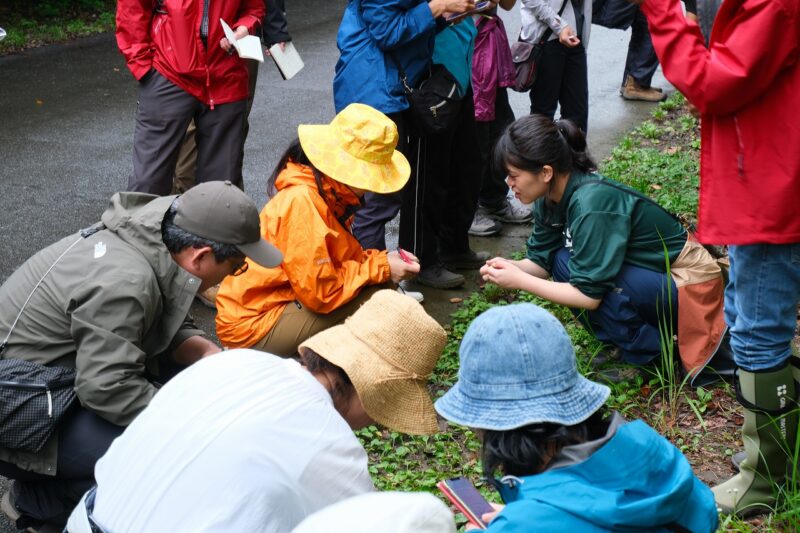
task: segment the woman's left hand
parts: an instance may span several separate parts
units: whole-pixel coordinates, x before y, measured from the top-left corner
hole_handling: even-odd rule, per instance
[[[502,258],[489,259],[480,271],[484,281],[491,282],[503,288],[512,289],[520,288],[520,282],[527,274],[520,269],[517,265],[506,259]]]
[[[481,519],[484,523],[489,524],[496,516],[505,506],[505,505],[493,503],[489,504],[495,509],[493,512],[482,514]],[[465,528],[466,531],[475,530],[481,530],[477,526],[471,523],[468,523]]]

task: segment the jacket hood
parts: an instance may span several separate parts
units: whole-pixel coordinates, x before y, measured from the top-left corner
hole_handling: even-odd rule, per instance
[[[175,276],[182,272],[189,276],[173,259],[162,239],[162,222],[165,214],[177,196],[169,196],[161,197],[143,193],[121,192],[113,195],[109,205],[100,218],[105,226],[127,244],[138,250],[151,266],[158,280],[159,285],[163,293],[171,292],[169,287],[175,282]]]
[[[505,477],[500,489],[510,512],[518,501],[521,509],[528,505],[543,506],[558,515],[575,517],[602,530],[623,531],[662,531],[668,524],[678,524],[692,531],[714,531],[717,521],[716,507],[711,492],[694,475],[688,463],[679,450],[641,421],[634,421],[618,428],[614,436],[586,460],[577,464],[548,471],[542,474],[520,478],[509,485]]]
[[[323,174],[323,199],[336,218],[341,220],[344,215],[347,220],[352,216],[355,209],[361,206],[361,199],[350,189],[345,185]],[[318,193],[318,188],[311,167],[288,162],[286,167],[275,180],[275,187],[279,191],[295,186],[310,187]]]

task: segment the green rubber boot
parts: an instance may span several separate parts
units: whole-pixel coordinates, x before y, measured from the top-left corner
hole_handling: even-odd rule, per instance
[[[743,407],[744,417],[742,433],[746,456],[740,466],[740,473],[722,484],[712,488],[717,505],[722,512],[743,517],[755,514],[770,512],[774,509],[778,492],[785,484],[787,472],[787,462],[793,453],[797,435],[798,416],[795,383],[791,364],[781,368],[754,373],[739,369],[737,381],[737,399]]]

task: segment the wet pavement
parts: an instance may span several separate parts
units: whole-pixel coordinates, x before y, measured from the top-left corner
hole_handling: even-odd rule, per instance
[[[0,59],[0,234],[3,240],[0,262],[0,283],[31,254],[66,235],[97,220],[114,192],[125,189],[131,166],[131,149],[137,86],[117,50],[113,35],[106,34],[63,45],[55,45]],[[257,93],[251,114],[244,164],[245,188],[260,207],[266,199],[265,180],[300,123],[327,123],[333,116],[331,83],[338,54],[334,40],[345,1],[306,0],[287,3],[291,35],[306,66],[293,80],[283,81],[269,59],[260,68]],[[654,104],[623,101],[618,94],[627,47],[628,32],[614,31],[594,26],[589,49],[590,126],[589,146],[598,159],[606,156],[622,134],[646,118]],[[476,288],[477,273],[468,272],[468,283],[462,289],[442,291],[424,288],[426,310],[444,324],[456,307],[450,300],[464,297]],[[530,228],[508,224],[500,237],[472,239],[473,248],[504,256],[522,249]],[[528,95],[511,93],[511,104],[518,117],[528,112]],[[213,312],[198,305],[193,312],[206,330],[213,330]],[[519,15],[517,10],[503,14],[511,38],[517,37]],[[659,72],[653,84],[668,87]],[[1,518],[0,532],[13,531]],[[6,489],[0,478],[0,493]]]

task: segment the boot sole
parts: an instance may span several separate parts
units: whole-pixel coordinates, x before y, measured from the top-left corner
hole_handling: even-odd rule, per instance
[[[8,518],[14,525],[18,519],[19,519],[21,515],[16,509],[13,505],[10,500],[10,493],[6,491],[0,500],[0,509]]]
[[[484,237],[499,235],[502,231],[502,228],[498,230],[484,231],[477,232],[479,231],[471,231],[473,230],[468,231],[469,236],[470,235]]]
[[[663,92],[659,98],[650,98],[634,96],[627,95],[624,93],[620,93],[623,99],[630,101],[640,101],[656,103],[661,102],[667,99],[667,95],[663,94]]]
[[[457,288],[463,286],[466,280],[462,276],[462,280],[456,280],[449,282],[432,282],[421,279],[419,277],[414,280],[418,284],[436,289],[448,289]]]

